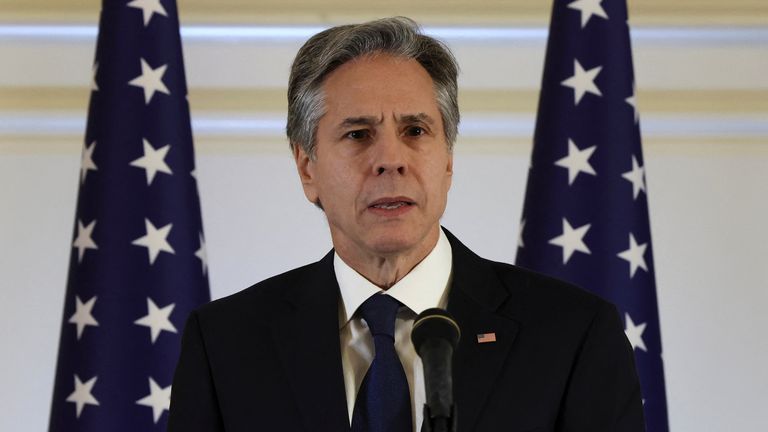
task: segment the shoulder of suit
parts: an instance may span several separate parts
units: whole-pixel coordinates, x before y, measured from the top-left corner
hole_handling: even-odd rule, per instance
[[[323,261],[319,261],[283,273],[264,280],[238,292],[213,301],[200,307],[196,312],[201,318],[212,318],[246,316],[258,319],[267,319],[280,312],[279,307],[283,302],[287,292],[302,287],[308,287],[307,280],[317,272]]]
[[[521,308],[533,317],[543,319],[553,319],[557,317],[572,317],[576,314],[588,319],[596,314],[601,310],[614,307],[611,303],[592,293],[572,283],[517,266],[501,262],[487,261],[502,284],[510,295],[510,299],[521,303]]]
[[[589,321],[601,310],[615,308],[611,303],[571,283],[521,267],[506,263],[489,260],[481,257],[468,248],[449,231],[443,228],[451,243],[454,255],[454,262],[469,266],[473,271],[485,274],[489,271],[507,292],[507,307],[516,317],[531,321],[547,320],[551,322],[581,319]]]

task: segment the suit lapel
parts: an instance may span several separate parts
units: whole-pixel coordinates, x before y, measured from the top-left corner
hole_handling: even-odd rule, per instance
[[[314,432],[331,432],[348,431],[349,427],[340,350],[338,311],[339,291],[333,268],[333,253],[331,252],[319,262],[312,265],[302,278],[297,279],[295,286],[285,288],[286,310],[273,321],[272,333],[306,430]]]
[[[333,269],[332,251],[319,262],[312,265],[293,286],[285,288],[285,309],[273,320],[272,335],[306,430],[313,432],[337,432],[350,430],[347,410],[340,350],[338,312],[339,290]],[[454,359],[454,390],[459,420],[459,430],[470,432],[473,428],[502,370],[519,328],[519,322],[515,318],[520,305],[509,301],[509,295],[489,264],[470,251],[446,230],[453,252],[453,279],[447,308],[460,325],[462,335]],[[477,343],[477,334],[495,333],[496,343]]]
[[[519,323],[513,318],[515,305],[508,305],[508,294],[488,262],[481,259],[462,244],[452,235],[446,231],[452,247],[453,255],[453,280],[449,296],[448,309],[460,325],[461,337],[454,359],[454,390],[459,422],[459,430],[466,431],[473,430],[479,416],[502,370],[519,328]],[[478,343],[477,334],[495,333],[496,342]]]

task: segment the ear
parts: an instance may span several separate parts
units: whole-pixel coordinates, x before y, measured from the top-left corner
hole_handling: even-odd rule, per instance
[[[311,202],[316,204],[319,198],[316,185],[316,167],[314,162],[299,144],[294,144],[294,148],[293,153],[297,169],[306,198]]]

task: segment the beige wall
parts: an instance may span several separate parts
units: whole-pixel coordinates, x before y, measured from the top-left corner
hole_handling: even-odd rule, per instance
[[[631,3],[639,104],[644,137],[671,424],[674,431],[768,430],[768,371],[768,344],[763,334],[768,325],[768,274],[763,270],[768,257],[768,74],[768,3],[763,0],[644,0]],[[257,37],[211,38],[194,36],[194,26],[322,25],[396,14],[412,15],[429,28],[446,25],[533,30],[533,36],[491,40],[448,40],[463,67],[461,101],[465,127],[458,144],[455,179],[445,223],[475,250],[490,258],[512,261],[525,182],[550,3],[541,0],[455,1],[389,1],[181,0],[181,19],[193,32],[184,42],[198,156],[199,176],[214,298],[231,293],[257,280],[319,257],[330,244],[321,214],[304,202],[282,135],[286,69],[301,39],[266,40]],[[64,37],[53,25],[97,25],[98,0],[0,0],[0,246],[0,269],[5,276],[0,292],[0,345],[5,353],[0,368],[0,430],[37,431],[46,428],[68,257],[94,42],[93,36]],[[44,25],[42,35],[33,38],[1,36],[15,25]],[[273,244],[296,245],[302,241],[304,248],[275,251]]]
[[[521,24],[525,22],[542,24],[547,22],[552,2],[537,0],[421,0],[417,2],[410,0],[390,0],[385,2],[369,0],[259,0],[184,0],[179,3],[183,22],[293,23],[346,22],[353,18],[363,19],[385,15],[407,15],[426,23],[457,23],[467,24],[490,23]],[[765,25],[768,12],[768,4],[761,0],[644,0],[629,2],[630,14],[634,23],[642,25],[670,24],[675,25]],[[96,0],[2,0],[0,4],[0,15],[3,19],[33,21],[87,21],[93,18],[100,2]]]
[[[646,0],[630,2],[630,15],[636,31],[635,58],[638,81],[638,98],[645,118],[704,116],[765,117],[768,110],[767,56],[768,2],[761,0]],[[322,25],[394,14],[408,14],[428,26],[460,25],[544,29],[548,22],[551,2],[539,0],[418,0],[363,1],[263,0],[186,0],[179,2],[182,22],[188,25]],[[249,40],[214,42],[197,39],[186,41],[187,68],[193,108],[210,114],[252,117],[261,113],[284,113],[284,70],[298,41],[282,43]],[[0,114],[23,111],[40,115],[81,114],[87,105],[87,76],[94,50],[89,40],[69,41],[52,37],[34,42],[11,40],[0,45],[0,58],[6,59],[0,72]],[[491,111],[498,114],[530,115],[535,112],[543,51],[543,40],[529,42],[509,41],[503,46],[480,47],[479,60],[463,65],[462,113]],[[98,17],[99,0],[0,0],[0,24],[96,24]],[[492,63],[482,63],[500,54],[511,59],[488,80],[488,72],[474,73],[466,68],[491,68]],[[676,31],[678,40],[653,40],[653,30]],[[0,144],[13,145],[19,139],[7,133],[0,136]],[[684,30],[705,33],[685,39]],[[732,37],[737,32],[737,42],[725,42],[721,37]],[[477,50],[477,45],[468,44],[458,49]],[[199,134],[198,143],[207,145],[207,137]],[[232,72],[230,68],[248,68],[241,73]],[[264,65],[263,58],[270,58],[270,65]],[[477,76],[478,82],[465,82]],[[250,61],[238,57],[251,56]]]

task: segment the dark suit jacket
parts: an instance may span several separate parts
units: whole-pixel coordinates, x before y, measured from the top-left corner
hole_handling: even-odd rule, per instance
[[[517,267],[481,259],[448,233],[453,251],[453,280],[449,295],[448,309],[460,325],[462,337],[454,357],[454,388],[460,432],[503,431],[563,431],[586,432],[611,431],[644,431],[640,390],[631,349],[614,306],[571,285]],[[339,290],[333,268],[333,252],[319,262],[273,277],[234,295],[210,303],[191,314],[184,331],[181,354],[172,387],[169,432],[266,431],[346,432],[349,427],[340,351],[338,312]],[[497,342],[477,344],[476,334],[495,332]]]

